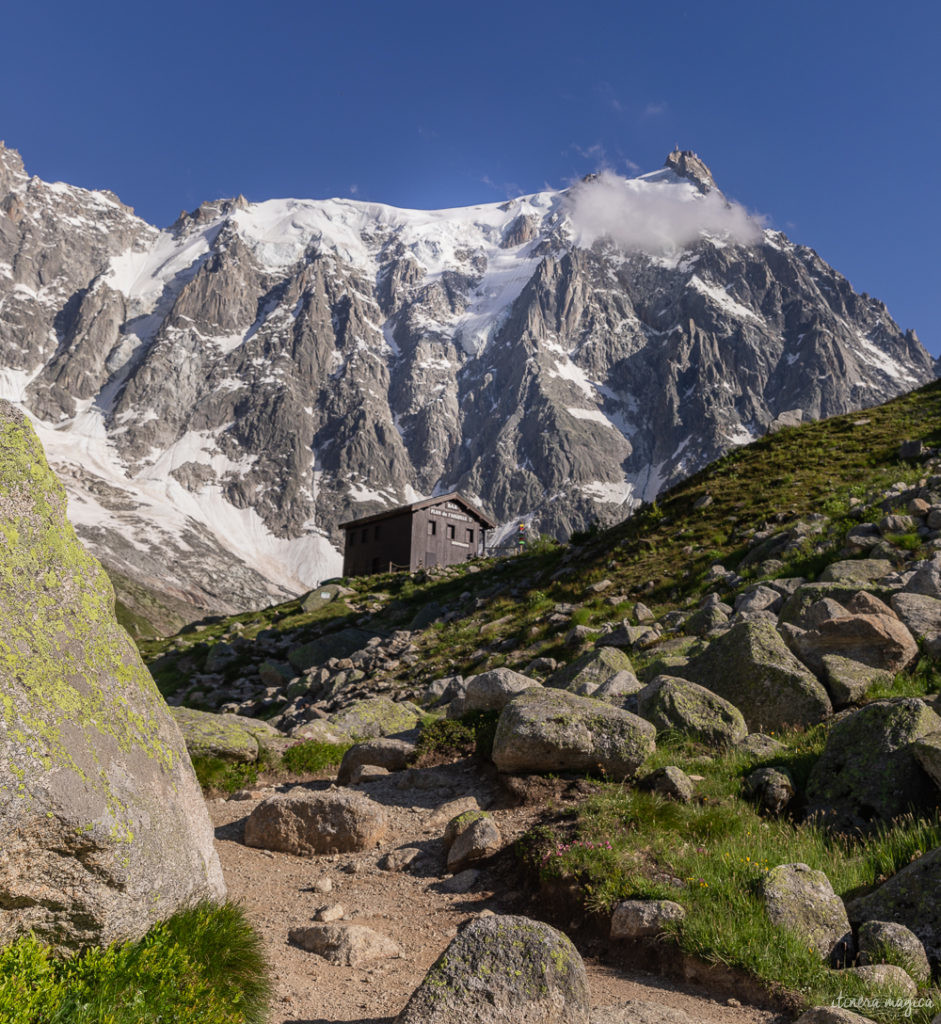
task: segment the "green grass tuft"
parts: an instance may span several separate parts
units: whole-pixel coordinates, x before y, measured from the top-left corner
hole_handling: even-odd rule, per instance
[[[89,949],[68,959],[58,959],[30,934],[0,951],[0,1019],[6,1024],[239,1024],[265,1024],[271,989],[261,941],[238,905],[201,903],[154,926],[141,941]]]
[[[286,750],[282,756],[283,767],[292,772],[300,774],[320,771],[325,768],[339,765],[342,760],[343,756],[352,744],[334,744],[311,740],[298,743]]]

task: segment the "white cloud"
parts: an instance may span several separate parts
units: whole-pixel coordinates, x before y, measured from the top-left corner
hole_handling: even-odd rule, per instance
[[[602,171],[597,177],[574,186],[568,194],[570,219],[579,245],[587,247],[600,237],[609,236],[622,248],[657,254],[669,253],[693,245],[703,234],[746,245],[756,243],[761,237],[761,224],[740,205],[728,201],[716,190],[703,195],[693,188],[675,184],[623,178],[609,171]]]

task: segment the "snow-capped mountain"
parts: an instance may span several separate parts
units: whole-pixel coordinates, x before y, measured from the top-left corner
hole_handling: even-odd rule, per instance
[[[507,525],[524,518],[538,529],[562,536],[594,519],[610,523],[731,447],[761,435],[781,413],[812,419],[876,403],[933,378],[932,361],[912,332],[902,334],[880,301],[858,293],[812,251],[762,227],[718,191],[706,166],[691,153],[673,152],[662,170],[631,180],[594,175],[574,187],[466,209],[418,211],[348,200],[226,200],[205,204],[161,232],[111,195],[29,178],[17,153],[0,145],[0,395],[26,408],[70,494],[70,517],[112,574],[125,601],[143,611],[146,591],[156,591],[184,617],[257,605],[309,587],[340,569],[338,522],[438,492],[461,490]]]

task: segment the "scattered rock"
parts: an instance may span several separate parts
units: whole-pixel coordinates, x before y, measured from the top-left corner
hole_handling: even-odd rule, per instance
[[[524,1024],[589,1024],[589,996],[585,968],[579,953],[565,935],[543,923],[514,915],[477,918],[464,927],[429,971],[396,1020],[397,1024],[505,1024],[511,1020]]]
[[[394,873],[401,872],[411,865],[421,854],[422,850],[412,847],[405,847],[391,851],[381,858],[378,864],[380,869]]]
[[[402,702],[397,702],[386,696],[381,695],[357,702],[331,716],[328,721],[334,729],[360,740],[406,732],[417,725],[420,717],[420,711],[412,705]]]
[[[850,614],[838,618],[826,620],[813,629],[794,633],[792,644],[800,659],[817,673],[824,672],[823,655],[837,655],[883,671],[895,673],[905,668],[917,657],[918,647],[910,632],[896,616],[871,614]]]
[[[889,964],[875,964],[850,968],[846,968],[841,974],[852,975],[862,980],[868,986],[888,988],[902,993],[905,997],[914,998],[918,992],[917,986],[905,970],[900,967]]]
[[[819,577],[819,582],[838,582],[844,584],[853,584],[864,585],[880,579],[893,571],[892,563],[884,559],[853,559],[832,563],[823,570]]]
[[[481,877],[482,871],[468,868],[455,874],[450,878],[438,884],[441,891],[457,894],[462,894],[474,890],[477,886]]]
[[[558,690],[540,688],[526,691],[506,705],[498,722],[491,756],[499,771],[510,773],[533,771],[603,771],[612,779],[631,777],[655,748],[655,728],[637,716],[599,701]]]
[[[289,941],[310,952],[316,953],[334,964],[355,967],[375,960],[401,957],[404,953],[395,941],[365,926],[346,923],[326,923],[292,929],[289,933]]]
[[[791,801],[795,794],[795,787],[791,776],[784,768],[764,767],[753,772],[745,779],[745,790],[749,797],[756,800],[762,809],[772,814],[779,814]]]
[[[341,786],[350,784],[356,770],[363,766],[377,766],[390,771],[400,771],[408,766],[409,758],[414,754],[415,744],[410,741],[388,737],[379,737],[355,745],[346,751],[339,767],[337,781]]]
[[[870,829],[880,823],[887,823],[912,807],[932,807],[937,801],[937,788],[919,765],[913,749],[913,742],[941,727],[941,718],[921,700],[905,698],[897,700],[874,702],[846,715],[831,727],[823,752],[810,773],[807,785],[808,814],[830,828],[847,831]]]
[[[503,841],[501,834],[492,817],[484,812],[466,812],[449,823],[445,838],[447,849],[447,869],[455,874],[468,866],[493,855],[501,849]]]
[[[917,761],[939,789],[941,789],[941,730],[935,730],[916,739],[913,744],[913,751]]]
[[[689,776],[679,768],[675,766],[666,766],[658,769],[640,779],[639,784],[642,788],[656,793],[667,798],[676,800],[683,803],[688,803],[692,800],[694,793],[694,786]]]
[[[596,1007],[591,1013],[589,1024],[699,1024],[682,1011],[659,1003],[636,1000],[629,1000],[615,1005]]]
[[[298,787],[265,800],[252,811],[245,824],[245,842],[249,846],[306,856],[337,852],[351,852],[374,848],[387,832],[387,815],[381,807],[363,794],[345,789],[316,792]]]
[[[745,751],[757,758],[763,758],[774,754],[782,750],[786,749],[784,744],[770,736],[756,732],[748,734],[738,745],[738,749]]]
[[[705,652],[692,659],[682,674],[728,701],[740,711],[750,730],[779,729],[789,725],[812,725],[827,717],[833,709],[825,689],[788,649],[772,624],[763,622],[742,622],[711,642]]]
[[[184,707],[174,707],[171,712],[183,735],[190,756],[216,757],[239,763],[251,763],[258,759],[260,746],[258,738],[267,736],[272,739],[281,739],[281,733],[266,722],[237,715],[223,715],[200,711]]]
[[[898,923],[869,920],[859,927],[859,949],[858,964],[862,966],[878,964],[886,962],[901,966],[912,979],[921,984],[927,984],[931,976],[930,964],[923,944],[911,930]]]
[[[511,698],[527,689],[541,685],[538,681],[515,671],[502,667],[471,677],[467,681],[460,712],[501,710]],[[448,712],[448,717],[458,717],[453,713],[455,709],[453,703]]]
[[[853,940],[848,916],[842,901],[834,892],[825,874],[801,863],[779,865],[771,869],[761,880],[761,889],[768,915],[772,922],[796,934],[833,966],[850,962],[853,955]]]
[[[326,923],[331,923],[341,920],[345,915],[344,908],[339,904],[331,904],[318,908],[314,915],[316,921]]]
[[[873,1024],[871,1018],[864,1017],[849,1010],[835,1006],[814,1007],[800,1016],[793,1024]]]
[[[836,710],[861,702],[872,688],[881,685],[892,685],[893,674],[837,654],[824,654],[821,659],[824,680]]]
[[[546,686],[561,689],[584,696],[592,695],[597,688],[612,679],[616,674],[623,671],[633,673],[633,668],[629,657],[619,648],[608,646],[602,646],[590,651],[552,673],[546,681]]]
[[[744,739],[749,730],[740,711],[730,703],[702,686],[682,678],[659,675],[637,693],[635,698],[637,714],[653,724],[658,731],[677,730],[711,746],[724,747],[733,745]]]
[[[636,939],[647,936],[655,936],[664,932],[670,924],[684,920],[686,915],[685,909],[678,903],[667,900],[626,900],[617,904],[612,914],[610,932],[610,939]]]

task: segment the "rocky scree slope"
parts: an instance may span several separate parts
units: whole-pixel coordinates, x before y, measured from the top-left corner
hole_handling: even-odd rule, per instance
[[[792,1006],[837,996],[924,998],[924,1024],[941,1008],[932,984],[941,951],[937,902],[941,793],[941,672],[941,386],[934,384],[881,407],[780,433],[731,454],[613,530],[589,534],[568,548],[543,542],[527,554],[412,577],[404,574],[330,584],[301,600],[250,616],[200,624],[171,641],[153,644],[155,674],[175,702],[193,701],[242,713],[203,716],[258,732],[246,713],[267,716],[275,745],[305,739],[349,745],[338,775],[337,801],[353,787],[366,798],[374,784],[417,785],[410,761],[442,726],[419,714],[477,723],[479,751],[490,755],[505,791],[519,799],[544,801],[574,788],[579,809],[561,817],[549,808],[533,859],[547,887],[538,905],[603,928],[607,950],[652,963],[692,965],[675,950],[729,964],[771,988],[788,986]],[[500,840],[487,816],[473,810],[449,822],[444,837],[456,884],[486,888]],[[910,952],[892,959],[870,939],[872,930],[901,938]],[[585,770],[620,781],[585,801]],[[728,928],[724,906],[756,929],[742,934]]]
[[[721,195],[701,160],[674,152],[662,170],[629,181],[596,175],[571,188],[458,211],[410,211],[344,200],[208,203],[159,232],[110,195],[29,178],[16,151],[0,149],[0,394],[28,411],[70,495],[70,516],[115,580],[122,604],[166,633],[201,612],[231,612],[299,592],[339,570],[337,523],[434,493],[460,488],[508,525],[523,517],[534,529],[562,537],[594,520],[609,524],[728,449],[763,434],[778,418],[798,422],[877,403],[933,377],[932,362],[912,332],[901,333],[880,301],[859,294],[812,251],[759,226]]]

